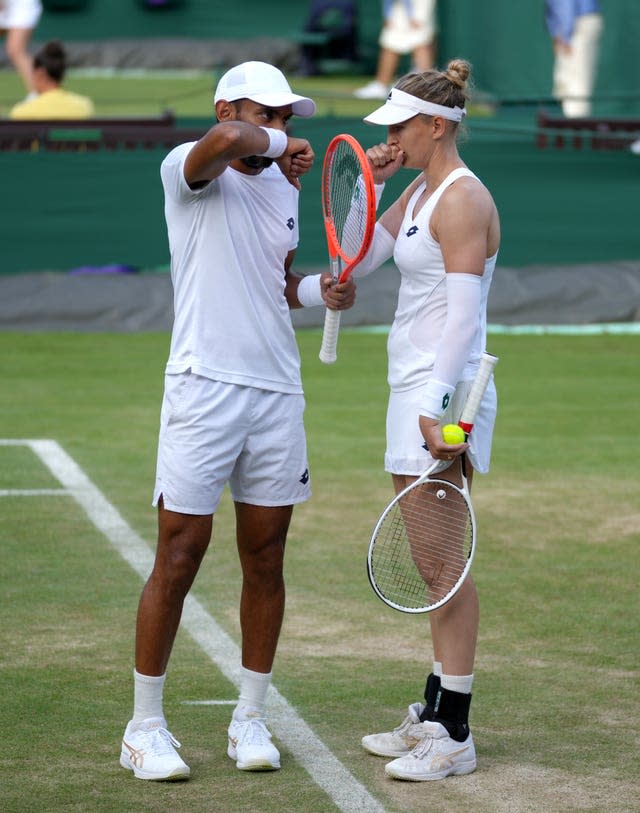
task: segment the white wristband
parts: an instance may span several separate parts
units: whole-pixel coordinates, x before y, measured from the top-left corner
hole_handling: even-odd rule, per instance
[[[448,406],[455,390],[455,386],[431,378],[428,382],[422,397],[422,402],[419,408],[419,414],[436,420],[440,419]]]
[[[284,131],[272,128],[262,127],[260,128],[269,136],[269,146],[267,150],[259,154],[265,157],[271,158],[273,159],[281,157],[287,149],[288,137]]]
[[[325,304],[322,295],[320,282],[321,274],[303,276],[300,280],[297,291],[297,297],[300,303],[305,307],[315,306]]]

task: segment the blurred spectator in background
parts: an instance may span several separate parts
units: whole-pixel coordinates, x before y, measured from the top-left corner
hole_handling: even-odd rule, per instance
[[[94,115],[94,104],[88,97],[64,90],[61,86],[67,67],[67,59],[65,49],[59,41],[49,41],[35,54],[32,71],[34,91],[37,95],[14,106],[9,113],[10,119],[84,119]]]
[[[599,0],[545,0],[545,19],[547,28],[552,39],[555,59],[553,73],[553,95],[561,102],[563,114],[569,118],[590,116],[591,110],[591,98],[595,79],[600,39],[603,26],[603,22]]]
[[[317,75],[323,73],[323,63],[335,62],[346,66],[357,63],[357,12],[355,0],[312,0],[302,35],[301,56],[299,71],[300,75]]]
[[[39,21],[42,11],[42,6],[40,0],[0,0],[0,34],[6,33],[6,52],[10,61],[21,78],[28,94],[33,92],[31,68],[32,61],[27,49],[32,33]]]
[[[376,76],[374,80],[353,92],[357,98],[365,99],[386,98],[394,79],[401,55],[411,53],[413,62],[411,71],[423,72],[433,67],[435,57],[436,17],[435,10],[436,0],[382,0],[383,25],[379,40],[380,49]]]

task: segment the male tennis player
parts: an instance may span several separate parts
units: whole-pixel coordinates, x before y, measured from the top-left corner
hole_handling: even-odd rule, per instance
[[[217,122],[198,142],[179,145],[168,154],[161,167],[171,260],[175,316],[161,412],[154,505],[158,506],[159,530],[155,563],[140,600],[137,618],[133,716],[123,736],[120,763],[142,780],[185,779],[191,771],[178,754],[179,743],[169,731],[163,709],[165,675],[185,599],[210,542],[213,516],[227,482],[235,504],[237,545],[243,576],[240,612],[242,647],[239,699],[229,727],[227,753],[241,770],[271,770],[280,768],[280,755],[265,724],[265,702],[284,611],[283,554],[293,505],[310,497],[299,355],[288,309],[323,304],[338,310],[352,306],[355,296],[353,282],[332,286],[330,273],[300,278],[291,272],[298,236],[298,181],[311,167],[315,155],[308,141],[285,132],[292,114],[307,118],[316,111],[313,100],[294,94],[281,70],[261,62],[246,62],[227,71],[219,81],[214,98]]]

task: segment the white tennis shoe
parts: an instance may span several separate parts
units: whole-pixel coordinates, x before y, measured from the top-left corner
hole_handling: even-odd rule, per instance
[[[389,88],[383,83],[377,80],[373,80],[366,85],[357,89],[353,93],[354,97],[361,99],[386,99],[389,93]]]
[[[268,730],[263,719],[258,717],[250,717],[245,720],[232,720],[228,730],[228,756],[236,761],[236,767],[241,770],[254,771],[276,770],[280,768],[280,753],[271,741],[271,734]]]
[[[122,740],[120,766],[132,770],[136,778],[150,780],[182,780],[190,776],[190,769],[179,756],[176,750],[180,745],[176,738],[168,731],[166,721],[162,718],[151,718],[137,723],[130,721],[127,726]]]
[[[409,754],[394,760],[385,766],[385,772],[393,778],[411,781],[425,781],[442,779],[450,775],[462,775],[472,773],[476,768],[476,755],[472,737],[470,733],[465,741],[461,742],[452,739],[444,726],[439,723],[426,721],[420,724],[424,737]]]
[[[362,745],[364,749],[375,755],[387,757],[399,757],[409,754],[412,750],[425,737],[420,719],[420,715],[425,707],[420,703],[414,703],[408,707],[408,713],[402,724],[390,732],[368,735],[362,737]]]

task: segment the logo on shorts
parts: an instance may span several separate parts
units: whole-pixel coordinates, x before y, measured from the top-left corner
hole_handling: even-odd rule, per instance
[[[449,404],[450,400],[450,395],[451,394],[447,393],[443,396],[442,403],[442,410],[445,410]]]
[[[416,233],[418,232],[418,227],[414,225],[406,232],[406,236],[408,237],[412,236]]]
[[[287,220],[286,224],[289,230],[293,231],[295,223],[295,221],[293,217],[291,217]]]
[[[300,484],[301,482],[304,486],[305,485],[309,482],[310,477],[308,468],[306,468],[300,479]]]

